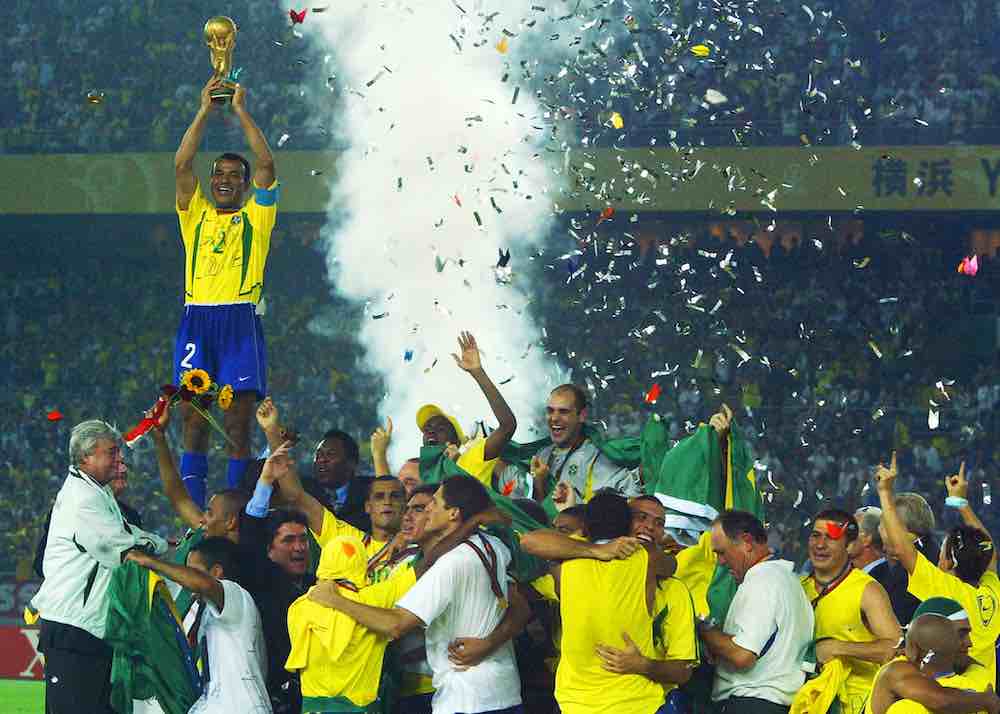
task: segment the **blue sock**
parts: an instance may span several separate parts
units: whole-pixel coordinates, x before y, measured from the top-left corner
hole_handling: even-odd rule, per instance
[[[206,485],[208,466],[207,455],[184,451],[181,456],[180,470],[183,482],[190,496],[201,509],[205,509],[206,497]]]
[[[230,458],[228,463],[227,474],[227,482],[229,488],[239,488],[244,474],[253,459],[240,459]]]

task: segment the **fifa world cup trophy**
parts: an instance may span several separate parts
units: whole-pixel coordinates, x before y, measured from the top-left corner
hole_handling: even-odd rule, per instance
[[[225,103],[230,101],[235,92],[236,84],[240,70],[233,67],[233,53],[235,46],[237,31],[236,23],[230,18],[225,16],[217,16],[209,19],[204,26],[204,38],[210,52],[211,63],[215,77],[221,79],[224,86],[212,92],[212,101],[219,103]]]

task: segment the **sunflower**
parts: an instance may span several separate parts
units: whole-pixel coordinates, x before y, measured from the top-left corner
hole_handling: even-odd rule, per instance
[[[212,385],[212,381],[207,372],[201,369],[192,369],[183,373],[181,377],[181,385],[189,390],[196,395],[200,395],[206,393]]]
[[[228,410],[232,403],[234,396],[234,392],[231,385],[224,385],[219,391],[217,397],[217,404],[223,411]]]

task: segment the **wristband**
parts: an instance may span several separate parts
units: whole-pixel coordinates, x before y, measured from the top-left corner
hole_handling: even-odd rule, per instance
[[[945,505],[951,508],[960,509],[968,506],[969,504],[968,499],[956,496],[948,496],[945,500]]]

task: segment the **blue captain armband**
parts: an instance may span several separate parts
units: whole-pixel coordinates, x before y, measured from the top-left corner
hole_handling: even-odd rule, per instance
[[[253,189],[255,202],[260,206],[267,207],[275,205],[279,197],[279,185],[275,184],[273,189],[261,188],[254,185]]]

